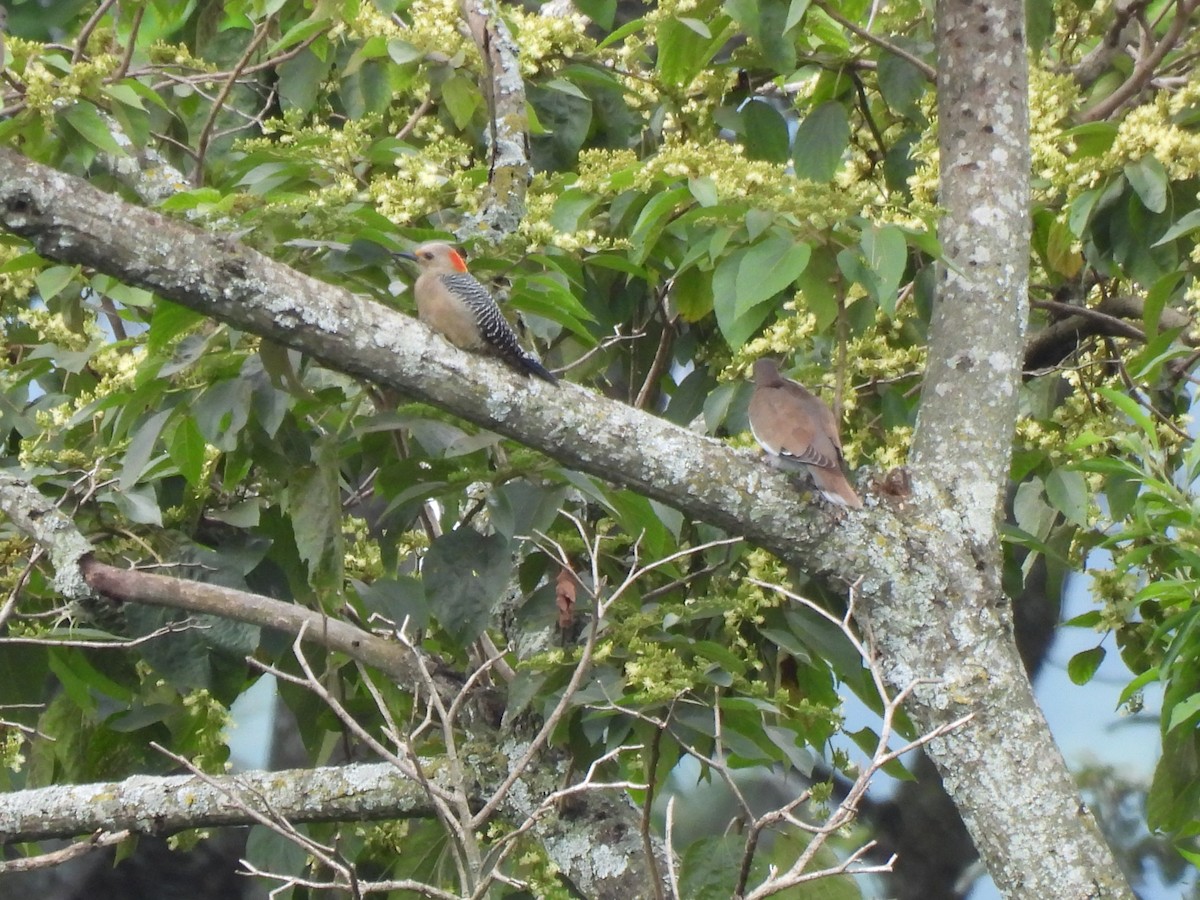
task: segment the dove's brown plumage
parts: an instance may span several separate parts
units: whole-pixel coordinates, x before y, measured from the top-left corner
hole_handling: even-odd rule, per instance
[[[775,360],[759,359],[754,366],[755,388],[749,407],[750,425],[756,439],[766,451],[772,462],[780,467],[807,471],[824,497],[833,503],[854,508],[862,508],[862,502],[842,472],[842,453],[838,425],[830,409],[817,397],[800,384],[781,375]]]

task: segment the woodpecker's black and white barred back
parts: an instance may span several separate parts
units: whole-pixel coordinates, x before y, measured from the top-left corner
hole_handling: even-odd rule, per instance
[[[401,253],[397,255],[416,261],[421,271],[413,287],[419,318],[460,348],[493,352],[523,374],[532,374],[553,384],[558,381],[537,358],[524,349],[489,291],[469,273],[461,255],[450,245],[438,241],[419,245],[412,253]]]

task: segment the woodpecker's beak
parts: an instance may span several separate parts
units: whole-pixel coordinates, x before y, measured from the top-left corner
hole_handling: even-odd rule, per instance
[[[417,258],[415,254],[407,251],[395,252],[392,254],[394,257],[404,259],[409,261],[416,262]]]

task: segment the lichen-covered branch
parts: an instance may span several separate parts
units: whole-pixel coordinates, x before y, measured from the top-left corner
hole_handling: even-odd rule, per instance
[[[479,213],[469,217],[460,227],[459,236],[462,240],[475,235],[491,238],[512,232],[524,216],[526,188],[532,175],[529,158],[529,127],[524,85],[519,66],[519,50],[494,0],[461,0],[462,14],[483,61],[481,85],[489,113],[489,158],[487,192]]]
[[[433,815],[425,791],[388,764],[361,764],[348,766],[211,776],[207,782],[195,776],[134,776],[121,782],[57,786],[0,794],[0,845],[121,829],[147,834],[169,835],[186,829],[248,824],[253,821],[233,797],[293,822],[395,819]]]

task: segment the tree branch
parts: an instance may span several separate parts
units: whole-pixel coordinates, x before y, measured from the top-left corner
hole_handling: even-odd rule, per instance
[[[529,158],[528,116],[524,83],[520,73],[517,46],[494,0],[461,0],[462,14],[483,61],[483,74],[480,87],[487,103],[489,118],[489,158],[487,195],[478,215],[470,217],[459,230],[460,240],[479,234],[494,240],[499,235],[511,233],[524,215],[526,189],[532,174]]]
[[[273,628],[295,636],[305,631],[307,639],[331,650],[343,652],[364,663],[373,666],[403,685],[416,686],[419,676],[412,653],[401,645],[297,604],[286,603],[252,593],[206,583],[110,566],[91,557],[92,547],[66,516],[29,484],[10,473],[0,471],[0,508],[18,528],[51,555],[58,590],[73,602],[93,599],[92,591],[111,599],[209,614],[262,627]],[[449,697],[457,694],[457,685],[442,684]]]
[[[385,762],[346,766],[209,776],[209,784],[195,776],[133,776],[121,782],[47,787],[11,793],[0,793],[0,845],[81,834],[125,829],[142,834],[169,835],[186,829],[251,824],[255,821],[240,805],[246,802],[262,813],[282,816],[293,822],[367,821],[429,817],[434,815],[425,790]]]
[[[1081,114],[1079,120],[1085,123],[1103,120],[1112,115],[1144,88],[1154,76],[1155,71],[1164,58],[1178,43],[1190,23],[1190,18],[1200,4],[1200,0],[1175,0],[1176,14],[1167,31],[1149,53],[1137,60],[1133,71],[1125,81],[1109,95]]]

